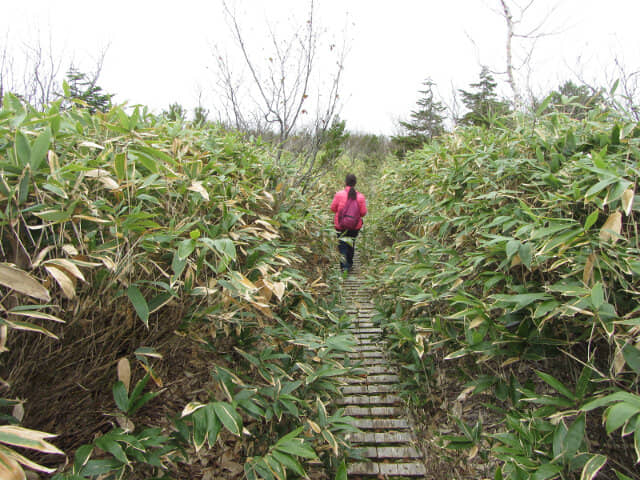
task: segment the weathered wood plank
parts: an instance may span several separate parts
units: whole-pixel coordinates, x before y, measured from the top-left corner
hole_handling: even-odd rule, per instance
[[[392,405],[402,402],[399,396],[391,394],[386,395],[350,395],[337,400],[338,405]]]
[[[352,422],[354,426],[363,430],[379,430],[383,429],[394,430],[402,430],[409,429],[410,426],[406,419],[399,418],[395,419],[391,418],[357,418]]]
[[[407,432],[361,432],[351,434],[349,438],[350,441],[355,444],[408,444],[414,440],[411,434]]]
[[[398,407],[372,407],[368,410],[370,410],[370,416],[375,417],[398,417],[404,415],[404,413],[402,409]]]
[[[393,476],[408,476],[423,477],[426,473],[426,469],[424,464],[417,462],[413,462],[409,463],[384,463],[378,464],[378,473],[382,475]]]
[[[379,384],[377,385],[357,385],[341,387],[343,388],[341,390],[344,395],[357,394],[369,394],[392,393],[397,390],[393,386],[386,384]]]
[[[398,375],[392,374],[386,375],[369,375],[366,377],[367,383],[371,384],[394,383],[398,383],[400,380]]]
[[[348,464],[347,471],[348,475],[379,475],[379,467],[377,463],[369,462],[357,462],[359,463]]]
[[[345,415],[356,417],[373,417],[377,418],[384,417],[398,417],[404,414],[403,410],[398,407],[373,407],[369,408],[365,406],[350,405],[345,407]]]
[[[408,446],[402,447],[377,447],[376,452],[377,458],[403,459],[408,458],[419,458],[422,456],[414,447]]]
[[[390,366],[386,365],[373,365],[364,367],[365,371],[366,371],[367,375],[388,374],[395,374],[397,373],[396,369]]]

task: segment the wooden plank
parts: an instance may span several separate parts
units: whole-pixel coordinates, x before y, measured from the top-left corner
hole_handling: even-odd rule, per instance
[[[372,417],[376,418],[385,417],[398,417],[404,415],[404,413],[402,409],[398,407],[373,407],[369,408],[365,406],[350,405],[345,407],[345,415],[356,417]]]
[[[393,405],[401,402],[400,396],[388,394],[386,395],[350,395],[337,400],[338,405]]]
[[[357,345],[353,347],[353,351],[349,353],[356,353],[366,351],[378,351],[382,353],[380,346],[374,343],[370,344],[364,345]]]
[[[392,464],[388,463],[362,462],[349,464],[347,468],[347,473],[350,475],[361,476],[377,476],[381,475],[390,476],[423,477],[426,475],[426,467],[421,463],[417,462]]]
[[[391,476],[403,476],[424,477],[426,474],[426,469],[424,464],[417,462],[413,462],[409,463],[384,463],[378,464],[378,472],[380,475]]]
[[[366,377],[366,381],[370,384],[391,383],[399,383],[400,380],[398,375],[392,374],[386,375],[370,375]]]
[[[356,444],[407,444],[414,440],[411,434],[407,432],[361,432],[357,433],[350,434],[349,440],[353,443]]]
[[[354,334],[354,335],[359,336],[363,334],[375,334],[379,335],[381,334],[383,330],[381,328],[377,327],[370,327],[368,328],[356,328],[350,331]]]
[[[376,450],[377,458],[391,458],[395,459],[416,458],[420,458],[423,456],[413,447],[406,446],[404,447],[396,447],[377,447]]]
[[[375,417],[398,417],[404,415],[402,408],[396,407],[372,407],[368,410],[370,410],[370,416]]]
[[[379,467],[377,463],[369,462],[357,462],[359,463],[348,464],[347,471],[348,475],[379,475]]]
[[[341,388],[341,390],[344,395],[359,394],[369,394],[392,393],[397,390],[392,386],[387,384],[383,384],[381,385],[360,385],[346,386]]]
[[[345,415],[349,416],[358,417],[367,417],[372,415],[371,409],[366,407],[356,406],[347,406],[345,410]]]
[[[368,359],[364,359],[360,360],[362,366],[364,367],[368,366],[381,365],[388,365],[388,361],[384,358],[366,358]]]
[[[401,418],[359,418],[354,420],[353,425],[363,430],[380,430],[384,429],[393,430],[403,430],[411,428],[406,420]]]
[[[397,373],[396,369],[391,366],[385,365],[372,365],[365,368],[367,375],[388,374],[395,374]]]

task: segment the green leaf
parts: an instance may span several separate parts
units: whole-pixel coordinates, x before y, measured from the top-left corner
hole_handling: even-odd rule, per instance
[[[587,403],[581,407],[581,410],[588,411],[608,405],[612,403],[619,402],[625,402],[633,405],[640,410],[640,396],[629,393],[627,392],[619,391],[612,394],[594,400]]]
[[[564,441],[568,430],[564,422],[565,421],[561,421],[556,427],[553,438],[552,446],[553,450],[553,456],[558,457],[564,454],[565,450],[564,445]]]
[[[591,289],[591,302],[595,310],[599,310],[602,305],[605,303],[603,287],[601,282],[597,282]]]
[[[632,344],[626,344],[622,350],[623,356],[626,362],[636,374],[640,374],[640,350]]]
[[[76,473],[80,471],[89,460],[94,448],[93,445],[86,444],[79,447],[76,451],[74,458],[74,465],[73,469]]]
[[[30,160],[29,162],[34,172],[39,169],[43,161],[46,157],[49,147],[51,139],[51,132],[49,128],[46,128],[37,138],[32,146],[30,154]]]
[[[519,247],[518,253],[523,264],[530,270],[531,265],[532,255],[532,248],[530,243],[526,243]]]
[[[99,438],[95,441],[95,445],[105,451],[110,453],[112,455],[119,461],[122,463],[126,464],[130,463],[121,445],[110,437],[106,435]]]
[[[311,459],[317,458],[316,454],[312,448],[305,444],[303,439],[297,438],[282,442],[278,442],[276,448],[282,452],[289,453],[301,457]]]
[[[548,463],[544,463],[538,467],[533,475],[533,480],[546,480],[555,477],[562,471],[562,467],[558,465]]]
[[[594,225],[597,220],[599,216],[599,211],[595,210],[588,216],[586,220],[584,225],[584,229],[585,231],[589,230],[590,227]]]
[[[583,442],[585,427],[585,415],[581,413],[569,428],[564,439],[564,449],[568,457],[570,458],[575,455]]]
[[[515,253],[517,253],[521,245],[521,242],[517,240],[512,240],[508,241],[505,248],[506,248],[506,255],[508,259],[512,257]]]
[[[195,249],[197,243],[192,239],[186,239],[179,243],[177,254],[179,260],[186,260],[189,256]]]
[[[21,168],[23,168],[30,164],[31,154],[31,148],[28,140],[24,134],[20,130],[16,131],[15,144],[15,153],[18,164]]]
[[[207,422],[207,431],[208,441],[209,447],[212,447],[216,441],[219,433],[222,427],[222,425],[219,418],[216,414],[212,404],[208,404],[203,410],[205,411]]]
[[[336,472],[335,480],[348,480],[347,473],[347,469],[346,464],[344,460],[342,460]]]
[[[118,408],[122,411],[126,413],[129,408],[129,400],[128,393],[124,384],[122,381],[117,381],[113,386],[113,396],[116,404]]]
[[[607,433],[611,433],[621,427],[634,415],[640,413],[640,409],[637,406],[627,403],[622,402],[609,407],[605,412],[606,424],[606,429]]]
[[[570,400],[577,400],[575,395],[559,381],[550,375],[540,371],[536,371],[536,374],[543,380],[553,388],[560,393]]]
[[[144,297],[140,291],[137,286],[130,286],[126,291],[127,295],[134,307],[140,319],[142,320],[146,327],[148,327],[149,313],[149,308],[147,303]]]
[[[240,436],[242,431],[242,420],[233,407],[228,402],[214,402],[213,406],[215,413],[228,431],[235,435]]]
[[[22,205],[27,199],[31,188],[31,173],[30,168],[28,165],[24,170],[21,177],[18,190],[18,205]]]
[[[196,451],[200,450],[204,444],[207,438],[208,432],[208,417],[205,408],[201,408],[192,413],[193,431],[193,440]]]
[[[607,457],[603,455],[599,454],[594,454],[587,462],[584,467],[581,474],[580,480],[592,480],[596,475],[600,469],[604,466],[607,461]]]
[[[297,474],[303,477],[305,476],[305,472],[302,466],[299,461],[295,458],[285,453],[274,450],[271,454],[278,462]]]

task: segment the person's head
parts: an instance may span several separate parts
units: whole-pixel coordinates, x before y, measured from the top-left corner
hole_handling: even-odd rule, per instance
[[[348,186],[355,187],[355,186],[357,182],[356,176],[353,174],[347,174],[345,182],[345,185]]]
[[[357,197],[355,186],[357,182],[356,177],[354,174],[347,174],[345,182],[346,186],[352,187],[349,190],[348,194],[348,198],[355,200]]]

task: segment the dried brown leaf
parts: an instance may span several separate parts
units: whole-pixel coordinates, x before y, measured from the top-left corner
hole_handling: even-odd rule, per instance
[[[26,480],[25,474],[22,468],[17,461],[0,451],[0,478],[4,480]]]
[[[599,235],[600,240],[604,242],[610,241],[613,243],[615,243],[620,235],[622,227],[622,216],[621,212],[617,211],[610,215],[601,229]]]
[[[56,281],[61,288],[65,297],[68,299],[71,299],[75,297],[75,286],[72,279],[70,277],[66,272],[66,271],[60,268],[55,265],[46,265],[45,268],[49,273]]]
[[[118,361],[117,368],[117,374],[118,378],[124,385],[128,394],[129,392],[131,376],[131,368],[129,360],[125,357],[123,357]]]
[[[634,199],[634,193],[633,189],[627,189],[623,194],[621,199],[622,207],[624,212],[627,216],[630,214],[633,207]]]
[[[585,263],[583,274],[583,282],[587,285],[589,285],[593,276],[593,271],[594,265],[596,258],[594,253],[590,254]]]
[[[0,263],[0,284],[5,286],[18,292],[47,302],[51,300],[49,292],[42,284],[32,277],[26,272],[18,268],[11,264],[2,262],[4,263]]]

